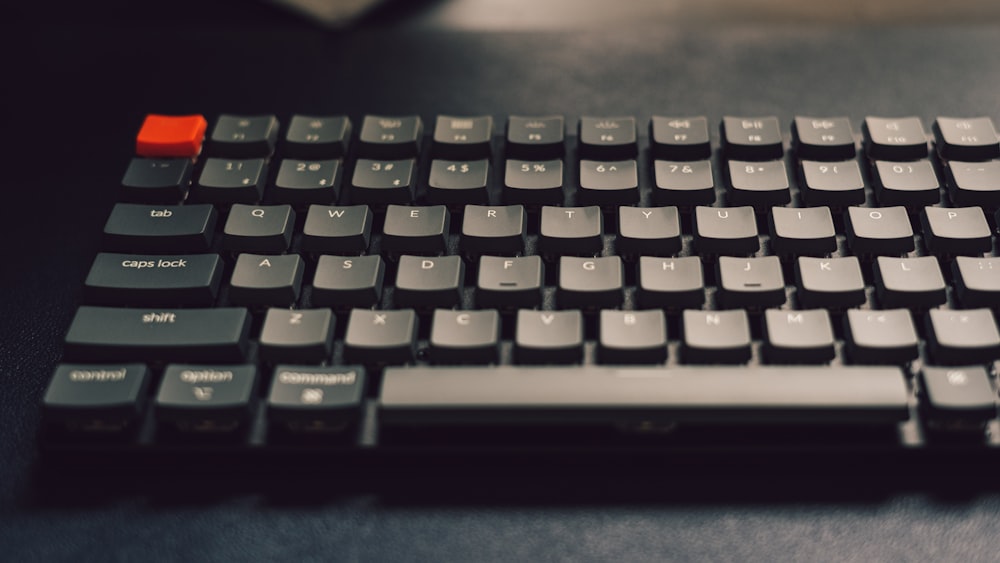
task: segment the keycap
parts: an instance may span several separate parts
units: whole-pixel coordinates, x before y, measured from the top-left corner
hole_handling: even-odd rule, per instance
[[[635,158],[638,152],[636,122],[634,117],[628,116],[614,117],[582,116],[578,124],[579,155],[583,158],[598,160],[621,160]]]
[[[600,327],[597,352],[598,362],[605,364],[654,364],[663,363],[667,356],[667,335],[665,315],[661,309],[645,311],[629,311],[601,310],[599,319]]]
[[[94,260],[84,285],[84,296],[87,303],[103,305],[136,306],[211,306],[215,301],[221,282],[223,263],[217,254],[159,255],[99,253]]]
[[[853,256],[824,258],[799,257],[796,262],[796,272],[797,298],[802,307],[811,308],[844,309],[862,305],[866,302],[865,283],[858,258]]]
[[[156,419],[160,423],[185,432],[206,432],[210,433],[231,432],[247,424],[254,408],[257,382],[256,368],[252,365],[210,365],[172,364],[166,368],[154,402]]]
[[[711,148],[709,136],[707,119],[703,116],[672,117],[668,116],[653,116],[650,122],[649,131],[652,153],[658,159],[684,161],[693,161],[707,159],[711,156]]]
[[[369,365],[384,364],[401,364],[412,362],[415,356],[415,341],[417,330],[417,318],[413,309],[406,309],[386,311],[375,311],[363,309],[352,309],[344,338],[344,357],[346,362]]]
[[[711,161],[705,160],[686,162],[655,160],[654,165],[655,186],[652,195],[654,202],[663,205],[691,206],[700,205],[710,205],[716,201],[715,185],[713,177]]]
[[[272,363],[281,363],[317,364],[328,360],[331,353],[335,326],[335,319],[330,309],[310,309],[296,310],[269,308],[266,313],[260,335],[258,354],[262,361]]]
[[[933,124],[933,128],[937,149],[942,158],[950,160],[971,161],[983,161],[1000,158],[1000,143],[991,117],[955,118],[938,117]]]
[[[925,309],[944,304],[947,299],[945,282],[935,257],[898,258],[881,256],[876,259],[874,268],[876,293],[883,308],[898,308]]]
[[[564,152],[564,141],[565,129],[564,118],[558,115],[542,116],[518,116],[512,115],[508,118],[506,133],[506,153],[509,158],[513,158],[529,160],[548,160],[562,157]]]
[[[336,202],[339,196],[341,180],[341,165],[339,160],[320,160],[312,161],[285,159],[280,164],[277,176],[268,194],[275,202],[294,204],[330,204]]]
[[[363,119],[358,141],[358,150],[360,155],[366,158],[377,159],[403,159],[417,156],[420,151],[420,146],[423,135],[423,126],[421,118],[415,115],[405,116],[384,116],[366,115]]]
[[[193,168],[190,158],[132,158],[122,181],[123,192],[121,200],[139,203],[162,203],[166,204],[177,203],[185,198],[188,190]]]
[[[916,160],[926,158],[928,153],[927,137],[923,126],[919,117],[884,118],[876,117],[866,117],[863,124],[864,141],[867,153],[870,158],[879,160],[898,161]]]
[[[955,282],[955,289],[958,299],[962,306],[968,308],[1000,306],[1000,258],[976,258],[957,256],[952,264],[952,271]]]
[[[580,425],[635,423],[651,421],[740,425],[769,424],[896,424],[909,418],[909,394],[904,376],[898,367],[619,367],[498,367],[387,368],[379,400],[379,422],[387,426],[449,425],[524,424]]]
[[[639,186],[636,160],[606,161],[580,160],[580,187],[578,192],[579,202],[583,204],[605,206],[633,204],[639,202]]]
[[[778,118],[773,116],[751,117],[741,117],[725,116],[720,125],[723,148],[726,158],[731,159],[749,161],[762,161],[781,159],[784,153],[781,130]]]
[[[921,369],[920,407],[925,423],[932,430],[982,430],[988,420],[997,417],[996,394],[991,384],[989,376],[983,368],[978,366],[955,368],[928,367]]]
[[[544,264],[539,256],[527,256],[506,258],[493,256],[480,256],[475,297],[477,306],[481,308],[492,308],[507,309],[536,307],[542,304],[544,275]]]
[[[875,192],[880,205],[886,206],[893,205],[901,205],[911,207],[937,204],[940,198],[939,192],[940,186],[932,164],[928,159],[911,162],[891,162],[879,160],[875,162]]]
[[[796,208],[773,207],[768,217],[771,251],[779,255],[801,255],[824,256],[837,251],[836,233],[830,210],[826,207]]]
[[[389,204],[386,209],[382,240],[382,251],[391,254],[441,254],[447,249],[447,236],[449,232],[450,216],[446,207],[442,205],[421,207],[409,207]]]
[[[385,268],[383,260],[379,255],[347,257],[324,255],[318,258],[311,294],[312,303],[317,306],[329,306],[337,309],[370,308],[378,305],[382,292]]]
[[[103,243],[105,249],[114,251],[189,252],[203,252],[209,249],[213,236],[218,215],[215,209],[210,204],[194,204],[179,206],[159,206],[122,203],[117,203],[113,208],[105,224]]]
[[[844,217],[847,243],[853,253],[859,255],[900,255],[914,251],[913,231],[905,208],[901,206],[874,208],[852,207],[848,208]]]
[[[716,311],[705,311],[685,309],[682,314],[682,361],[686,363],[707,364],[738,364],[748,362],[751,357],[751,337],[746,310]]]
[[[506,161],[503,195],[505,203],[512,204],[537,205],[545,205],[550,204],[557,205],[563,203],[563,160],[533,161],[514,160],[510,159]]]
[[[815,117],[795,116],[792,125],[793,144],[798,158],[804,160],[833,161],[842,161],[854,158],[856,153],[854,135],[849,118],[843,117]]]
[[[488,203],[488,192],[490,167],[488,160],[458,161],[434,159],[431,163],[427,196],[429,203],[452,205]]]
[[[440,309],[436,309],[433,314],[429,344],[429,354],[432,362],[442,364],[483,364],[497,362],[500,338],[500,316],[496,310],[459,311]]]
[[[843,162],[820,162],[804,160],[801,163],[801,194],[805,202],[811,206],[829,206],[837,208],[863,204],[866,200],[865,185],[857,161],[852,160]]]
[[[593,258],[585,258],[562,256],[559,261],[559,278],[557,292],[557,300],[561,308],[590,309],[619,307],[623,301],[624,275],[621,257],[612,256]]]
[[[368,249],[374,217],[367,205],[341,206],[329,206],[313,205],[309,207],[303,227],[301,247],[303,251],[313,253],[348,254],[362,254]]]
[[[784,283],[780,261],[777,256],[771,256],[752,258],[739,258],[720,256],[716,265],[718,285],[716,299],[719,306],[725,308],[755,308],[778,307],[786,301]]]
[[[921,221],[924,244],[931,253],[938,255],[960,255],[975,256],[990,252],[992,248],[991,231],[981,207],[948,208],[926,207],[921,211]]]
[[[695,208],[693,233],[695,247],[701,254],[718,255],[751,255],[760,249],[753,207],[749,206],[722,208],[699,206]]]
[[[992,311],[986,308],[955,310],[932,309],[925,318],[930,356],[937,365],[957,365],[990,364],[1000,358],[1000,337]]]
[[[148,114],[145,118],[136,138],[135,151],[137,155],[147,157],[175,157],[188,158],[197,156],[200,152],[208,121],[201,115],[172,116],[153,114]]]
[[[298,300],[305,267],[303,260],[296,254],[281,255],[239,254],[235,263],[229,289],[229,299],[233,304],[252,306],[290,306]]]
[[[618,209],[618,219],[619,231],[616,240],[616,249],[618,253],[624,255],[661,256],[670,256],[679,253],[682,247],[678,209],[672,206],[662,207],[635,207],[623,206]]]
[[[415,163],[413,159],[386,161],[363,159],[357,159],[351,185],[351,193],[352,203],[377,205],[392,204],[409,204],[414,198],[414,173]]]
[[[48,425],[53,425],[71,431],[103,433],[122,431],[134,426],[146,401],[147,388],[151,379],[148,368],[143,364],[59,364],[45,391],[42,407],[43,420]]]
[[[236,252],[281,253],[289,248],[295,221],[295,214],[290,205],[257,206],[240,204],[234,204],[231,208],[223,230],[222,239],[222,249]]]
[[[433,153],[436,157],[453,160],[471,160],[489,157],[493,131],[493,120],[491,116],[471,116],[463,117],[439,115],[436,119],[433,135]]]
[[[599,254],[603,248],[603,217],[598,206],[579,207],[563,207],[543,206],[541,210],[538,245],[538,250],[541,254],[555,256],[570,255],[583,256]]]
[[[260,200],[267,177],[267,162],[263,159],[251,159],[235,160],[216,158],[206,158],[200,174],[192,187],[191,196],[195,201],[219,204],[246,203],[251,204]]]
[[[977,205],[992,209],[1000,206],[1000,161],[970,162],[950,161],[946,167],[948,179],[948,191],[952,202],[958,206],[966,206]]]
[[[835,356],[835,338],[829,316],[825,309],[817,309],[793,311],[787,310],[769,309],[764,312],[764,355],[767,362],[787,364],[819,364],[831,362]]]
[[[692,256],[665,259],[642,255],[639,260],[638,280],[636,286],[636,299],[641,308],[685,309],[700,309],[705,302],[705,286],[700,257]]]
[[[366,383],[366,373],[362,365],[334,366],[280,365],[275,367],[270,389],[266,400],[267,418],[271,425],[293,432],[341,432],[359,419]]]
[[[83,361],[188,361],[223,362],[242,361],[245,357],[249,319],[248,311],[243,308],[190,309],[113,308],[89,306],[80,306],[77,311],[66,335],[64,352],[65,358]]]
[[[352,124],[349,118],[345,116],[317,116],[293,115],[281,144],[282,154],[288,157],[298,159],[331,159],[341,157],[347,153],[352,131]]]
[[[565,364],[578,363],[582,358],[584,341],[583,330],[583,317],[579,310],[555,311],[537,311],[520,309],[517,313],[514,352],[515,361],[520,364]]]
[[[464,207],[460,247],[463,253],[470,256],[487,255],[514,255],[524,252],[526,236],[527,215],[522,205],[502,206],[490,206],[468,205]]]
[[[909,311],[905,309],[878,310],[878,311],[851,309],[846,312],[844,319],[846,349],[850,359],[857,364],[905,364],[918,358],[918,337]]]
[[[753,205],[759,207],[765,207],[788,204],[791,200],[788,178],[783,161],[749,162],[730,160],[728,164],[730,187],[728,194],[728,201],[732,206],[745,205]]]
[[[396,306],[422,309],[455,307],[461,303],[462,292],[464,281],[464,264],[460,256],[422,257],[406,255],[400,257],[399,261],[393,298]]]
[[[277,118],[273,115],[238,116],[234,115],[221,115],[217,120],[208,139],[208,150],[211,155],[235,158],[267,157],[273,153],[277,138],[279,125]]]

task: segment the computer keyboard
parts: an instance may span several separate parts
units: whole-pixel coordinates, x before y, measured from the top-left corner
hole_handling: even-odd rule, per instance
[[[702,116],[655,116],[646,123],[629,116],[437,116],[427,123],[419,116],[220,115],[214,118],[149,114],[143,121],[82,294],[83,301],[66,332],[64,354],[45,392],[40,445],[47,452],[313,452],[351,456],[476,451],[639,451],[667,456],[679,452],[913,452],[996,451],[1000,445],[994,361],[1000,359],[1000,340],[994,312],[1000,305],[1000,262],[993,245],[1000,195],[1000,143],[990,117],[935,118],[929,131],[921,117],[796,117],[786,125],[776,116],[723,117],[717,124]]]

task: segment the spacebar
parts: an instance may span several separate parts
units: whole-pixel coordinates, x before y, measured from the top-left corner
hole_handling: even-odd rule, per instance
[[[658,421],[701,424],[780,424],[793,423],[830,424],[870,424],[893,423],[907,419],[909,393],[903,373],[896,367],[725,367],[621,368],[589,366],[563,367],[504,367],[431,367],[389,368],[385,371],[379,404],[379,419],[382,424],[405,426],[475,424],[487,425],[574,425]]]

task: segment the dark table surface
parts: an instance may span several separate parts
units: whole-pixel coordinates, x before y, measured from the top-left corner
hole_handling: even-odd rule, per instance
[[[649,24],[488,31],[444,25],[432,16],[442,3],[424,3],[377,15],[355,29],[328,32],[254,2],[182,2],[138,8],[126,2],[16,7],[0,24],[3,173],[0,186],[9,199],[0,209],[3,256],[0,281],[0,560],[32,560],[484,560],[997,560],[1000,501],[995,470],[948,465],[883,472],[871,459],[848,460],[834,471],[807,473],[733,463],[704,472],[674,471],[670,463],[652,467],[621,460],[610,466],[559,465],[535,468],[532,460],[510,459],[501,467],[386,468],[373,475],[335,466],[192,472],[168,466],[101,472],[38,465],[35,441],[39,399],[53,367],[135,135],[144,113],[296,113],[475,114],[631,114],[643,121],[654,113],[705,114],[715,123],[723,115],[778,115],[786,125],[795,114],[848,115],[857,123],[866,115],[968,115],[1000,116],[1000,24],[857,25],[792,22]]]

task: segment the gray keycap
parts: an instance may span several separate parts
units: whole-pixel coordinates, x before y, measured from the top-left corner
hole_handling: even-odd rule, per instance
[[[773,207],[768,216],[769,222],[771,250],[778,255],[801,255],[824,256],[837,251],[836,233],[830,210],[826,207],[794,208]]]
[[[655,185],[652,196],[655,203],[662,205],[676,205],[681,206],[710,205],[716,201],[715,184],[710,160],[704,160],[688,162],[656,160],[654,164],[654,173]]]
[[[991,309],[949,310],[937,309],[929,311],[926,318],[927,338],[933,362],[942,365],[958,365],[989,364],[1000,358],[1000,336]]]
[[[930,252],[939,255],[958,255],[975,256],[990,252],[992,248],[991,230],[981,207],[946,208],[934,207],[925,207],[920,215],[925,245]]]
[[[683,329],[682,348],[682,361],[686,363],[707,364],[736,364],[748,362],[751,357],[751,335],[746,311],[741,309],[728,311],[714,311],[684,310],[682,318]]]
[[[415,341],[417,330],[417,317],[412,309],[385,311],[375,311],[363,309],[352,309],[344,338],[344,357],[346,362],[369,365],[378,364],[401,364],[413,361],[415,354]]]
[[[209,306],[214,303],[221,281],[223,266],[221,259],[215,254],[169,255],[142,255],[101,253],[96,256],[86,280],[84,288],[85,299],[88,303],[108,305],[183,306]]]
[[[847,117],[812,117],[796,116],[792,124],[792,132],[797,156],[802,160],[841,161],[855,157],[855,143],[854,136],[850,121]]]
[[[607,161],[581,160],[578,197],[581,204],[606,206],[635,204],[639,201],[639,190],[637,164],[635,160]]]
[[[489,116],[474,116],[462,117],[439,115],[436,120],[433,136],[433,152],[436,157],[458,160],[471,160],[489,156],[493,132],[493,118]]]
[[[950,160],[983,161],[1000,157],[1000,143],[991,117],[950,118],[938,117],[933,125],[937,148],[942,158]]]
[[[661,159],[684,161],[691,161],[710,158],[711,154],[711,147],[707,119],[703,116],[687,116],[683,117],[661,116],[653,116],[650,122],[649,131],[652,152],[655,157]]]
[[[723,257],[719,258],[716,266],[718,289],[716,296],[717,304],[724,308],[750,308],[754,309],[781,306],[786,300],[784,281],[780,261],[776,256],[749,258]]]
[[[927,137],[923,126],[919,117],[882,118],[878,117],[866,117],[863,123],[863,131],[865,139],[865,145],[868,156],[873,159],[900,161],[916,160],[927,157],[928,151]]]
[[[43,399],[43,420],[48,424],[54,424],[71,431],[94,432],[113,432],[125,430],[136,422],[146,401],[146,390],[151,379],[148,368],[142,364],[59,364],[50,380]]]
[[[728,159],[759,161],[780,159],[783,155],[783,149],[781,127],[777,117],[771,116],[751,117],[737,116],[725,116],[720,125],[724,153]]]
[[[297,255],[272,255],[240,254],[236,261],[229,287],[229,298],[234,304],[264,306],[289,306],[298,300],[305,268],[304,261]]]
[[[946,167],[950,198],[955,205],[962,206],[971,206],[976,205],[988,208],[995,208],[1000,206],[1000,161],[970,162],[950,161]]]
[[[382,259],[379,255],[351,257],[346,257],[323,255],[318,260],[312,288],[312,303],[317,306],[329,306],[337,309],[360,308],[368,308],[376,306],[381,298],[385,267]]]
[[[697,206],[693,217],[694,221],[694,243],[699,253],[713,255],[748,256],[758,251],[760,247],[753,208],[748,206],[741,207],[719,208]]]
[[[359,154],[367,158],[388,159],[398,159],[419,155],[423,134],[423,124],[421,118],[415,115],[405,116],[386,116],[366,115],[363,119],[359,135]]]
[[[429,340],[429,352],[431,360],[436,363],[471,364],[483,364],[497,362],[500,334],[500,316],[496,310],[461,311],[438,309],[434,311]]]
[[[618,209],[618,222],[619,230],[616,242],[616,249],[619,254],[626,255],[659,256],[671,256],[681,251],[680,221],[677,208],[672,206],[662,207],[638,207],[623,206]]]
[[[845,216],[845,225],[847,242],[853,253],[860,255],[884,255],[897,256],[914,251],[913,231],[905,208],[900,206],[876,208],[849,207]]]
[[[802,181],[801,186],[801,194],[805,202],[811,206],[819,206],[826,205],[837,208],[863,204],[866,198],[864,181],[857,161],[853,160],[841,162],[822,162],[803,160],[801,164]]]
[[[238,159],[206,158],[198,177],[191,190],[190,198],[196,201],[218,204],[244,203],[251,204],[260,201],[267,178],[267,162],[263,159]]]
[[[351,199],[353,203],[378,205],[393,204],[408,204],[412,202],[414,197],[414,173],[416,164],[414,159],[392,160],[381,160],[357,159],[351,183]]]
[[[339,160],[317,160],[309,161],[303,160],[283,159],[280,164],[277,176],[269,192],[269,196],[275,201],[282,203],[297,204],[331,204],[337,201],[340,192],[341,174],[342,167]]]
[[[764,314],[764,329],[765,343],[764,352],[766,361],[773,363],[798,364],[817,364],[830,362],[835,356],[835,339],[829,315],[825,309],[800,310],[796,311],[769,309]]]
[[[508,258],[489,256],[481,256],[479,263],[476,292],[476,303],[478,307],[507,309],[516,308],[532,308],[541,305],[544,277],[544,264],[539,256],[512,257]]]
[[[449,232],[450,216],[446,207],[442,205],[421,207],[411,207],[395,205],[389,205],[386,210],[382,241],[382,251],[391,254],[426,254],[430,255],[443,253],[447,248],[447,236]]]
[[[191,160],[187,158],[137,158],[132,159],[122,179],[122,201],[152,204],[156,203],[169,204],[183,200],[187,193],[193,168]]]
[[[952,368],[924,367],[921,372],[921,409],[924,415],[924,419],[929,428],[935,430],[976,430],[980,432],[987,421],[997,416],[996,393],[991,385],[989,376],[982,366]]]
[[[284,362],[307,364],[317,364],[328,360],[331,352],[335,326],[335,319],[330,309],[293,310],[272,308],[267,310],[259,341],[259,356],[262,361],[271,363]]]
[[[876,197],[882,206],[900,205],[911,207],[936,204],[940,199],[939,189],[940,185],[932,164],[928,159],[911,162],[875,161],[875,175]]]
[[[955,281],[955,287],[958,299],[963,306],[968,308],[983,307],[995,307],[1000,305],[1000,258],[974,258],[958,256],[952,264],[952,270]]]
[[[182,431],[215,433],[234,431],[247,423],[255,404],[257,377],[255,365],[182,365],[168,365],[163,375],[155,400],[155,412],[157,421]]]
[[[237,115],[220,115],[207,139],[207,152],[212,155],[232,157],[269,157],[273,152],[278,133],[279,123],[275,115],[255,115],[251,116]]]
[[[103,245],[107,250],[123,252],[140,252],[144,251],[161,252],[203,252],[209,250],[217,220],[218,214],[211,204],[198,204],[171,206],[161,206],[124,203],[118,203],[113,208],[105,224]]]
[[[366,384],[366,372],[362,366],[324,366],[280,365],[275,367],[267,402],[267,419],[272,424],[293,432],[333,432],[342,431],[358,420]]]
[[[796,280],[798,301],[803,307],[843,309],[862,305],[866,301],[865,283],[858,259],[852,255],[848,257],[820,258],[799,257],[796,262]]]
[[[682,309],[686,308],[695,309],[701,308],[705,300],[705,291],[702,267],[700,258],[695,256],[672,258],[667,259],[643,256],[639,261],[639,268],[636,295],[639,306],[647,308]]]
[[[518,311],[516,322],[514,349],[515,361],[520,364],[577,363],[582,359],[583,349],[583,317],[579,310],[561,311],[536,311],[523,309]]]
[[[563,189],[563,160],[530,161],[508,159],[506,163],[503,196],[505,203],[512,204],[537,205],[558,205],[562,203],[564,198]]]
[[[222,234],[222,245],[225,250],[236,252],[278,253],[288,250],[295,222],[295,214],[289,205],[261,206],[234,204],[231,208]]]
[[[282,142],[282,153],[292,158],[309,159],[315,159],[336,158],[345,155],[351,139],[352,124],[349,118],[345,116],[316,116],[294,115],[291,120]]]
[[[591,309],[619,307],[623,301],[624,276],[621,258],[617,256],[590,258],[568,257],[560,257],[559,268],[559,279],[557,291],[557,300],[561,308]]]
[[[636,157],[638,152],[636,119],[630,116],[614,117],[604,117],[582,116],[578,125],[579,152],[581,157],[596,160],[621,160]]]
[[[506,149],[507,155],[513,158],[521,158],[531,160],[541,160],[562,157],[564,150],[565,125],[563,116],[517,116],[513,115],[508,118],[506,137]]]
[[[578,256],[597,255],[603,250],[603,217],[598,206],[579,207],[562,207],[542,206],[541,213],[538,244],[538,251],[543,255],[561,256],[565,255]]]
[[[524,252],[527,223],[527,215],[523,206],[519,205],[505,206],[489,206],[467,205],[464,209],[460,246],[463,253],[472,256],[487,254],[502,255],[513,255]]]
[[[327,206],[313,205],[309,207],[304,225],[301,245],[303,251],[313,253],[352,254],[360,254],[365,252],[369,245],[373,219],[372,211],[366,205],[344,206]]]
[[[905,309],[879,310],[862,310],[850,309],[844,318],[845,328],[845,337],[848,354],[853,362],[859,364],[905,364],[918,358],[918,339],[910,312]]]
[[[760,208],[783,205],[791,201],[789,183],[784,161],[780,160],[774,161],[754,162],[730,160],[727,167],[729,182],[728,202],[730,206],[751,205]]]
[[[454,307],[460,305],[464,280],[464,264],[460,256],[422,257],[405,255],[400,257],[398,266],[393,300],[397,307],[408,307],[422,309]]]
[[[601,310],[600,315],[600,328],[597,353],[599,362],[606,364],[652,364],[663,363],[667,356],[667,335],[665,315],[661,309],[645,311],[629,311]]]
[[[878,297],[883,308],[899,308],[926,309],[943,304],[947,301],[946,285],[938,264],[937,257],[902,258],[878,257],[875,266],[875,284]]]
[[[490,166],[488,160],[456,161],[434,159],[431,163],[427,195],[428,201],[435,204],[453,205],[487,203]]]

